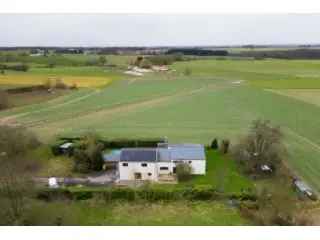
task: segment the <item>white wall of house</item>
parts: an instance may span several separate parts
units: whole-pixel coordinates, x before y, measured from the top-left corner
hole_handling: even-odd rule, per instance
[[[192,168],[192,174],[203,175],[207,174],[206,173],[206,160],[189,160],[188,162],[192,161],[191,162],[190,164]]]
[[[140,173],[141,175],[141,180],[148,180],[157,181],[158,177],[157,170],[157,163],[153,162],[119,162],[119,170],[120,180],[136,180],[135,177],[135,173]],[[142,164],[147,164],[147,166],[142,166]],[[129,166],[124,166],[126,164]]]
[[[206,160],[180,160],[178,161],[173,161],[175,162],[174,164],[176,165],[180,163],[185,163],[190,165],[192,170],[192,172],[190,173],[197,175],[205,175],[206,173]]]
[[[159,175],[165,175],[172,174],[173,172],[173,167],[176,165],[172,162],[158,162],[157,165],[157,170]],[[169,168],[167,169],[164,168]]]

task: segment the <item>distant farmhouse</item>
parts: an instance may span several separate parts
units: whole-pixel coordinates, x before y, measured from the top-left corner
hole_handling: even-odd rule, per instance
[[[112,164],[117,168],[120,181],[133,180],[167,181],[174,179],[177,164],[182,163],[190,164],[192,170],[191,174],[200,175],[204,175],[206,172],[206,159],[204,146],[200,144],[175,144],[161,143],[155,148],[124,148],[120,150],[116,150],[103,156],[106,164]]]

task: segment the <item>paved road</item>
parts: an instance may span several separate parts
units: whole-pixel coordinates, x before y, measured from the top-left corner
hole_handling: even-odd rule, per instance
[[[110,185],[114,183],[117,179],[118,178],[117,173],[118,172],[113,171],[109,171],[107,172],[102,172],[90,175],[88,177],[80,178],[64,178],[56,177],[58,184],[71,185],[80,185],[78,184],[85,185]],[[49,177],[44,178],[40,177],[36,177],[35,176],[34,181],[41,184],[48,184]]]

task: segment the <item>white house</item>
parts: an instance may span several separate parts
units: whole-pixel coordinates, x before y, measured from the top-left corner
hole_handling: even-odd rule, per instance
[[[174,145],[166,144],[162,144],[155,148],[125,148],[118,152],[117,151],[118,157],[110,156],[105,157],[106,163],[108,160],[117,161],[119,176],[119,180],[150,180],[154,181],[167,180],[174,176],[176,172],[176,166],[180,163],[186,163],[190,165],[192,170],[192,174],[199,175],[204,175],[206,172],[206,161],[204,147],[199,144],[178,144]]]

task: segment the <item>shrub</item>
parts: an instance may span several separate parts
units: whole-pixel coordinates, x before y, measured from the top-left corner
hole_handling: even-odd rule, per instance
[[[102,170],[103,163],[102,155],[101,153],[104,147],[98,140],[97,136],[91,133],[89,133],[83,137],[77,148],[74,152],[75,167],[75,171],[81,172],[84,173],[91,171],[98,171]]]
[[[147,59],[143,59],[140,63],[140,65],[138,65],[142,68],[149,69],[152,67],[152,63]]]
[[[111,192],[110,197],[111,195],[111,199],[124,200],[132,201],[136,199],[136,194],[134,189],[128,188],[115,188],[110,190]]]
[[[60,79],[56,79],[55,86],[55,88],[60,89],[65,89],[69,87]]]
[[[25,72],[29,70],[29,66],[25,64],[17,64],[19,65],[14,65],[6,66],[6,69],[16,71],[21,71]]]
[[[186,76],[190,76],[192,73],[191,69],[188,67],[187,66],[184,70],[183,74]]]
[[[7,108],[9,105],[8,96],[7,92],[4,91],[0,89],[0,110]]]
[[[179,181],[186,181],[191,179],[191,173],[192,169],[190,165],[186,163],[181,163],[177,164],[176,168],[176,172],[178,180]]]
[[[186,200],[184,199],[193,200],[204,200],[202,201],[210,200],[233,199],[244,201],[255,201],[256,197],[254,193],[225,194],[217,192],[213,186],[209,185],[195,185],[197,186],[170,188],[161,188],[153,186],[136,188],[124,187],[116,187],[96,189],[92,190],[84,189],[71,190],[62,188],[58,189],[40,189],[37,195],[39,199],[48,201],[64,199],[77,200],[84,200],[97,197],[107,202],[114,200],[119,200],[132,201],[136,200],[155,201],[163,201]]]
[[[191,200],[211,200],[216,199],[217,195],[216,190],[210,185],[198,185],[190,189],[187,195],[187,197]]]
[[[230,144],[230,141],[228,139],[224,139],[223,141],[222,139],[221,148],[221,152],[224,154],[228,153]]]
[[[216,138],[212,141],[211,146],[211,148],[215,150],[217,150],[219,148],[217,139]]]
[[[134,64],[136,66],[140,66],[140,65],[144,58],[142,56],[138,56],[135,61]]]
[[[43,85],[46,89],[50,89],[52,87],[52,83],[50,79],[46,79],[43,83]]]
[[[105,56],[100,56],[98,60],[100,64],[101,65],[105,65],[107,62],[107,60]]]
[[[54,68],[56,65],[56,63],[52,61],[48,63],[47,67],[50,68]]]
[[[1,126],[0,127],[0,151],[6,152],[6,153],[9,157],[12,156],[22,155],[26,153],[27,151],[32,150],[39,146],[41,144],[40,143],[36,136],[31,132],[21,127]]]
[[[78,84],[74,83],[70,86],[70,89],[74,90],[78,89],[77,85]]]
[[[73,195],[73,199],[78,200],[84,200],[91,199],[93,197],[93,193],[90,191],[75,191],[77,192],[73,192],[72,197]]]

